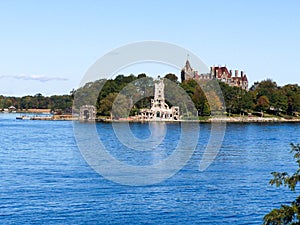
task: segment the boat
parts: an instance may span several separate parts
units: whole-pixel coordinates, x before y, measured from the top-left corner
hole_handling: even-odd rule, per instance
[[[31,117],[24,115],[20,116],[17,116],[16,119],[25,120],[30,120],[31,118]]]

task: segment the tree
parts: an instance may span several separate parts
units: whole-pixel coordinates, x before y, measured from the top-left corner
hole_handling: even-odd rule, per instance
[[[277,115],[279,111],[281,111],[286,112],[288,108],[288,98],[284,95],[283,91],[279,90],[275,92],[272,97],[271,101],[272,106],[274,106],[276,113]]]
[[[258,100],[257,99],[256,109],[260,111],[265,111],[270,107],[270,103],[268,97],[266,96],[260,96]]]
[[[282,87],[282,90],[284,94],[287,98],[287,114],[292,115],[293,115],[294,112],[299,112],[300,110],[300,87],[296,84],[289,84]]]
[[[70,92],[71,99],[74,100],[76,92],[77,91],[73,88]]]
[[[170,90],[168,94],[172,99],[173,92],[176,91],[176,97],[175,94],[173,98],[176,98],[176,105],[179,106],[181,114],[189,114],[190,111],[194,115],[209,115],[210,113],[210,108],[206,106],[208,106],[207,100],[205,95],[203,91],[196,81],[192,79],[188,79],[181,83],[181,90],[173,88],[175,90],[168,89]],[[199,112],[194,112],[196,110]]]
[[[264,225],[277,225],[286,224],[293,225],[300,224],[300,195],[293,201],[292,201],[290,205],[283,205],[278,209],[274,209],[266,215],[264,217]],[[294,174],[290,175],[286,172],[272,172],[273,177],[270,181],[270,185],[276,185],[276,187],[284,186],[289,188],[291,191],[295,192],[296,186],[300,181],[300,146],[298,143],[297,145],[291,144],[291,153],[294,153],[294,158],[297,164],[298,164],[298,168]]]
[[[200,86],[196,86],[194,93],[192,97],[192,99],[194,103],[199,115],[208,115],[211,113],[209,112],[208,111],[209,107],[206,106],[210,106],[209,105],[205,96],[205,95],[202,90]]]
[[[101,100],[100,101],[98,109],[98,113],[101,115],[105,116],[109,116],[111,115],[111,111],[112,109],[113,103],[118,94],[119,93],[109,93],[107,97]]]
[[[133,98],[133,102],[135,105],[135,107],[140,109],[143,108],[150,108],[151,99],[154,94],[154,81],[152,77],[147,77],[146,74],[141,74],[137,76],[140,78],[134,81],[134,86],[139,90]]]
[[[230,116],[230,113],[239,113],[240,111],[238,104],[241,101],[239,101],[241,89],[237,87],[232,87],[227,84],[223,82],[219,81],[219,84],[223,94],[227,112],[228,112]]]
[[[9,98],[4,98],[4,99],[3,107],[6,108],[10,108],[8,107],[12,106],[13,103],[11,99]]]
[[[244,90],[243,91],[243,95],[241,97],[240,102],[240,106],[242,111],[248,111],[254,108],[254,102],[255,96],[254,98],[253,92],[248,92]]]
[[[190,80],[185,80],[185,81],[181,83],[181,86],[190,97],[192,97],[195,91],[195,89],[198,85],[196,81],[192,79],[188,79]]]
[[[168,79],[176,83],[178,83],[178,78],[175,74],[169,73],[167,74],[166,74],[164,78]]]
[[[113,104],[112,105],[111,111],[113,118],[117,119],[121,118],[125,118],[129,116],[132,106],[129,97],[119,93],[114,100]]]
[[[148,76],[144,73],[142,73],[137,76],[138,79],[145,78]]]

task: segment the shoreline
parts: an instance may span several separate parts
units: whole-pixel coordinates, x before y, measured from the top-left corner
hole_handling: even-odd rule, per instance
[[[96,119],[96,122],[105,122],[109,123],[116,122],[122,123],[123,122],[138,123],[159,122],[175,123],[188,122],[209,123],[299,123],[300,121],[300,117],[299,119],[293,118],[294,119],[289,119],[273,117],[212,117],[205,120],[174,120],[146,120],[126,119],[117,120],[107,119]]]
[[[16,117],[16,119],[38,120],[55,121],[72,121],[89,122],[93,122],[102,123],[100,122],[108,123],[117,122],[121,123],[124,122],[137,123],[160,122],[174,123],[185,122],[211,123],[300,123],[300,118],[292,118],[290,119],[278,117],[241,117],[243,116],[237,117],[209,117],[196,120],[183,120],[185,119],[177,120],[142,120],[130,117],[128,118],[122,118],[118,120],[108,118],[100,117],[95,120],[80,120],[78,116],[66,115],[58,115],[46,116],[42,115],[40,116],[37,115],[33,116],[24,116],[24,118],[20,118],[23,116]],[[12,114],[11,112],[7,114]]]
[[[300,122],[300,118],[298,119],[295,118],[289,119],[274,117],[230,117],[228,118],[213,118],[209,119],[209,122],[220,122],[239,123],[279,123],[292,122],[296,123]]]

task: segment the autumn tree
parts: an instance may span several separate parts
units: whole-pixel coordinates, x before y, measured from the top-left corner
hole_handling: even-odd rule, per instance
[[[269,109],[270,105],[270,102],[268,97],[263,95],[264,96],[260,96],[258,100],[257,99],[256,110],[261,111],[267,111],[265,110]]]

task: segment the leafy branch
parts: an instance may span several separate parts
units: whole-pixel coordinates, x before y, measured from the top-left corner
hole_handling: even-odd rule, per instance
[[[280,225],[284,224],[295,225],[297,224],[300,225],[300,195],[289,205],[283,205],[278,209],[274,209],[270,212],[264,217],[264,225]],[[290,175],[286,172],[272,172],[273,178],[268,182],[272,185],[276,185],[276,187],[285,186],[283,187],[288,187],[291,191],[295,192],[297,184],[300,180],[300,145],[291,144],[291,149],[290,153],[294,153],[294,158],[298,165],[296,172]]]

